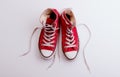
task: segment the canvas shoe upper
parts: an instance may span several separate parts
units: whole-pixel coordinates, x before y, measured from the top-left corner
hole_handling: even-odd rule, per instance
[[[72,11],[70,9],[66,9],[62,12],[61,16],[60,20],[61,18],[61,23],[62,31],[61,29],[62,33],[62,49],[64,54],[67,59],[72,60],[77,56],[79,48],[79,42],[78,35],[76,27],[76,21]]]
[[[55,9],[47,8],[49,9],[47,9],[41,14],[40,19],[41,24],[42,22],[43,27],[40,34],[38,46],[39,46],[40,53],[41,53],[43,57],[48,58],[52,56],[55,51],[58,37],[59,31],[59,22],[58,24],[59,20],[59,14],[57,10]]]

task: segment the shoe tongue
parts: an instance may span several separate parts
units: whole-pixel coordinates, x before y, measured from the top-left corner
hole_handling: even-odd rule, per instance
[[[47,24],[52,24],[54,20],[50,18],[47,18],[46,23]]]

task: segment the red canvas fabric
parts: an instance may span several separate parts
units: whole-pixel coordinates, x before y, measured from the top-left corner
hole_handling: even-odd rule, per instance
[[[66,52],[77,51],[78,53],[79,47],[79,42],[78,35],[75,23],[73,25],[67,17],[65,12],[64,11],[61,15],[60,20],[61,20],[62,34],[62,47],[64,54]],[[64,42],[68,41],[65,39],[68,38],[66,34],[67,27],[68,28],[72,30],[75,42],[74,45],[77,45],[75,47],[71,47],[65,48],[65,46],[69,45]]]
[[[49,41],[44,38],[45,34],[45,30],[44,32],[45,28],[43,27],[40,34],[38,45],[39,47],[40,52],[42,49],[53,51],[54,53],[56,46],[59,33],[59,22],[58,24],[59,20],[59,14],[56,9],[51,9],[52,11],[52,13],[53,11],[56,17],[54,20],[50,18],[47,18],[45,25],[43,23],[43,26],[51,25],[52,27],[56,27],[57,28],[54,33],[55,33],[54,38]],[[45,40],[47,42],[53,41],[54,39],[54,43],[52,43],[53,47],[49,46],[43,46],[42,44],[46,43],[42,40]],[[46,32],[47,35],[49,35],[53,34],[53,32],[49,33],[50,32]],[[50,28],[49,31],[51,30]],[[51,36],[51,38],[52,38],[52,37]],[[48,39],[49,39],[49,38],[48,37]]]

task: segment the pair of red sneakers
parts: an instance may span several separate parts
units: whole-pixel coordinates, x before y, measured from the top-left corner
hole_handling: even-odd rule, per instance
[[[70,10],[72,9],[65,9],[61,14],[60,16],[59,12],[55,9],[47,8],[49,9],[47,9],[41,14],[40,19],[41,24],[42,22],[43,27],[41,31],[40,37],[39,40],[39,44],[38,42],[40,53],[41,53],[43,57],[48,58],[52,57],[54,55],[57,43],[57,42],[59,35],[60,32],[58,31],[61,30],[62,35],[61,39],[62,37],[62,49],[64,54],[67,59],[72,60],[75,58],[76,58],[77,55],[79,50],[79,42],[78,35],[76,27],[76,22],[75,17],[72,11]]]

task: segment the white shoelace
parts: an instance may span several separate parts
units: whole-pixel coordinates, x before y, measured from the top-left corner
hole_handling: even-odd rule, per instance
[[[75,45],[76,47],[75,42],[73,34],[73,31],[69,28],[67,26],[66,35],[67,36],[66,39],[68,41],[64,42],[68,45],[66,46],[64,47],[66,48],[75,47]]]
[[[89,37],[83,48],[83,56],[84,62],[89,72],[90,74],[91,72],[91,71],[86,59],[85,52],[85,50],[91,38],[91,31],[87,25],[85,24],[79,24],[79,26],[83,26],[88,30],[89,36]]]
[[[53,27],[53,25],[45,24],[44,26],[43,24],[40,24],[43,25],[43,27],[45,29],[45,36],[44,37],[45,40],[43,40],[44,44],[42,44],[43,46],[50,46],[53,47],[54,45],[52,45],[55,41],[51,41],[51,39],[53,39],[54,38],[55,32],[56,30],[58,30],[59,28]],[[31,51],[31,40],[32,40],[33,35],[38,29],[42,29],[40,27],[35,27],[35,29],[33,31],[29,41],[29,47],[28,47],[28,51],[22,54],[21,56],[24,56],[27,55]],[[52,33],[48,35],[48,34],[46,34],[46,32]],[[48,31],[48,30],[51,30],[51,31]],[[46,42],[45,40],[47,40]],[[49,41],[48,43],[47,41]]]
[[[55,31],[59,29],[55,27],[52,26],[54,25],[45,24],[43,28],[44,28],[44,34],[43,39],[44,37],[43,42],[45,42],[41,45],[46,46],[54,47],[53,43],[56,41],[52,40],[55,38],[54,34],[55,36]]]

